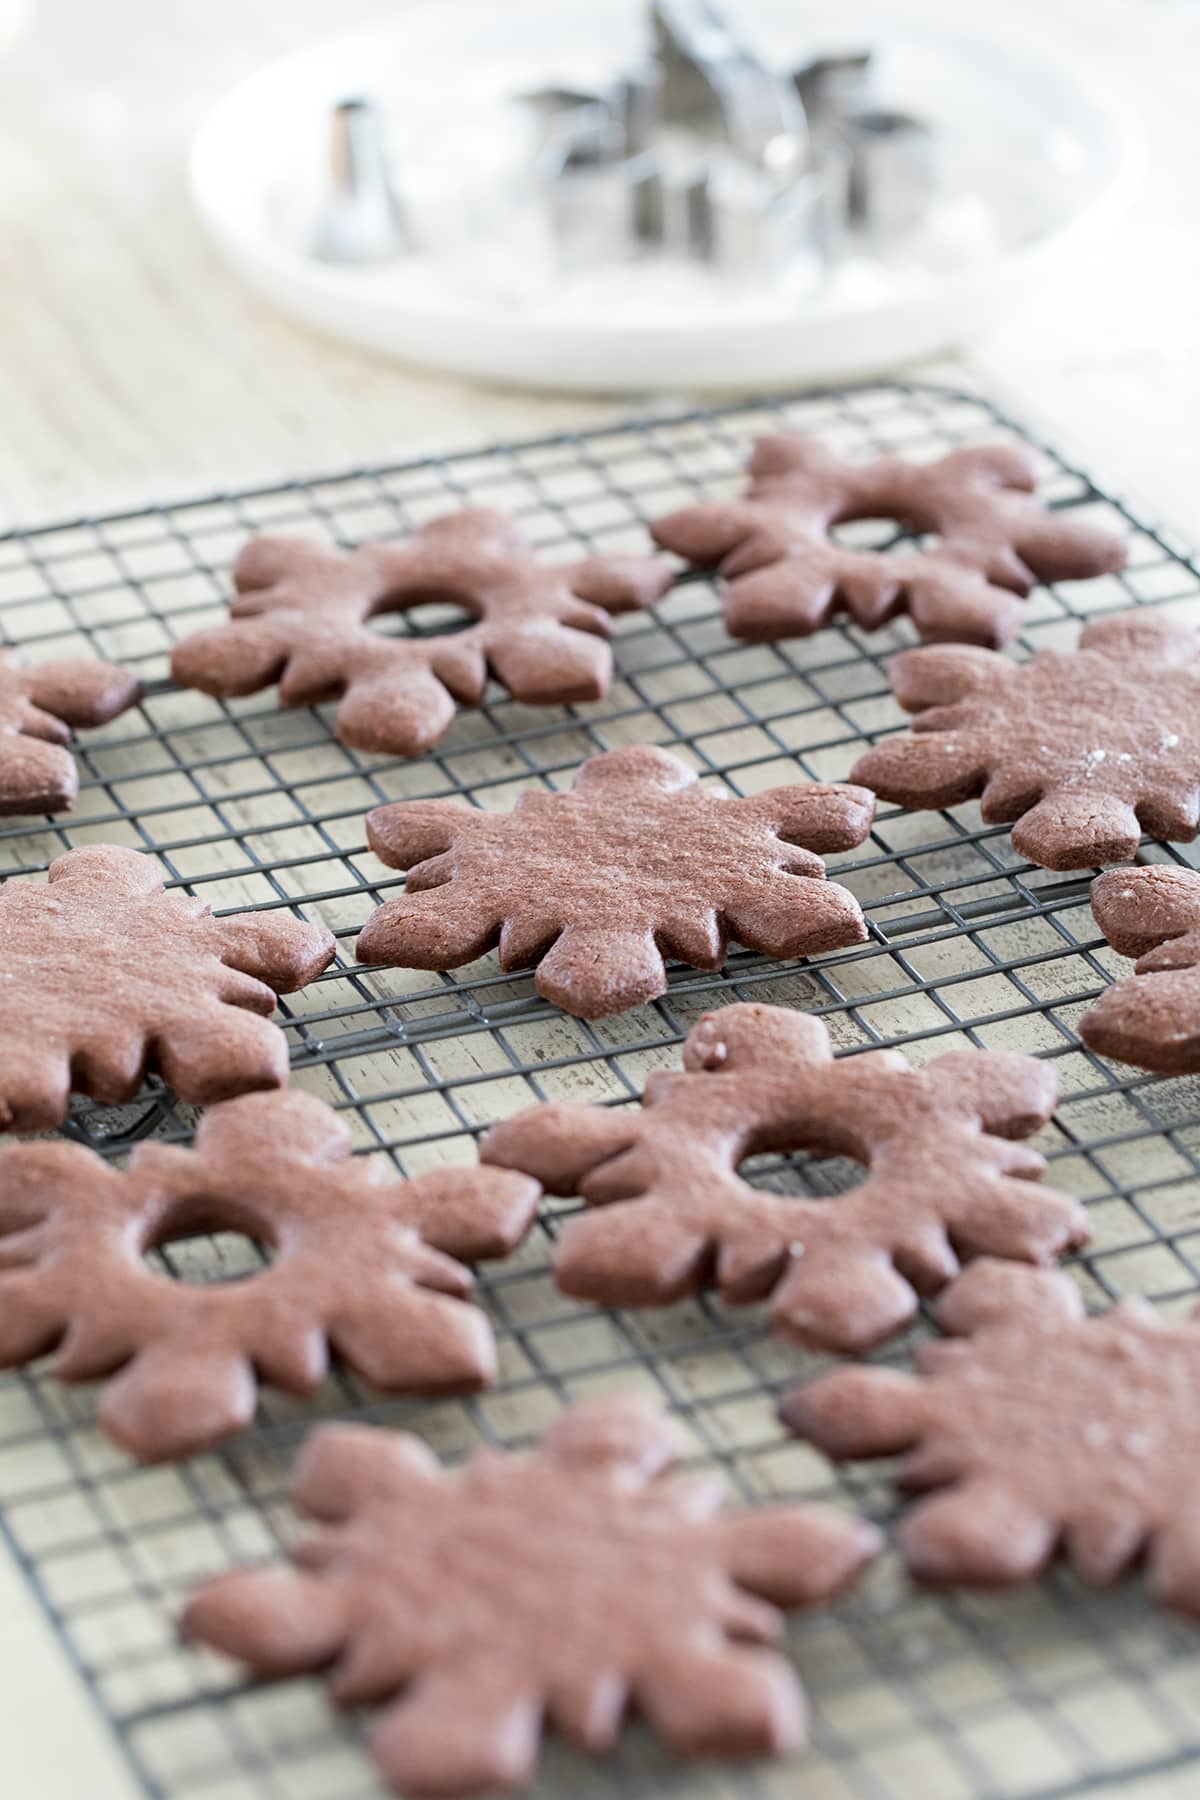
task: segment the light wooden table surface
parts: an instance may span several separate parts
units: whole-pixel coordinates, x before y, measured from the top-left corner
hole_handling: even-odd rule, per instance
[[[309,471],[596,420],[639,405],[486,390],[380,362],[338,347],[281,318],[235,283],[189,216],[181,166],[192,129],[225,88],[260,63],[314,35],[378,16],[377,0],[44,0],[30,37],[0,64],[0,517],[19,522]],[[1200,5],[1157,0],[1006,0],[1002,14],[1084,61],[1141,115],[1148,149],[1145,174],[1129,213],[991,342],[971,348],[940,373],[987,387],[1184,532],[1200,536],[1200,242],[1196,195],[1200,124],[1192,87],[1200,58]],[[130,1789],[103,1726],[49,1638],[20,1578],[0,1550],[0,1723],[7,1791],[23,1800],[116,1800]]]

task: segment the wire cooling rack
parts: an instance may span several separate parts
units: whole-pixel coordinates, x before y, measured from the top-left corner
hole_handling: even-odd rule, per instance
[[[740,952],[718,976],[677,969],[662,1002],[591,1025],[560,1015],[489,958],[452,977],[356,968],[352,938],[381,896],[401,884],[364,850],[363,812],[383,799],[453,793],[505,808],[526,788],[564,785],[583,755],[639,740],[666,743],[738,794],[804,775],[841,779],[865,741],[900,724],[884,663],[911,635],[906,622],[869,636],[844,623],[802,642],[746,647],[726,638],[711,582],[686,581],[655,612],[618,623],[618,677],[603,703],[531,710],[493,693],[480,711],[463,713],[435,753],[410,763],[360,755],[336,743],[327,710],[279,712],[273,693],[227,704],[169,687],[164,658],[173,639],[223,616],[230,558],[248,531],[315,528],[349,543],[399,532],[465,501],[505,507],[548,554],[645,547],[644,521],[694,497],[733,492],[752,436],[783,424],[818,432],[850,455],[895,450],[923,456],[1017,432],[983,400],[922,385],[884,384],[769,406],[689,414],[32,530],[0,539],[0,612],[7,637],[39,657],[87,648],[142,669],[148,694],[140,709],[83,741],[81,799],[70,817],[0,831],[0,870],[33,873],[71,844],[111,840],[157,851],[171,878],[221,908],[298,906],[338,932],[339,964],[283,1008],[297,1083],[345,1109],[360,1148],[385,1150],[405,1172],[472,1157],[478,1131],[538,1097],[628,1101],[707,1007],[746,997],[819,1012],[842,1052],[899,1044],[918,1062],[959,1044],[1016,1048],[1052,1059],[1064,1098],[1042,1138],[1055,1182],[1088,1201],[1096,1245],[1076,1268],[1091,1301],[1137,1292],[1176,1309],[1200,1289],[1200,1087],[1109,1066],[1080,1047],[1073,1023],[1116,966],[1086,908],[1088,878],[1032,870],[970,805],[939,814],[882,809],[870,843],[833,866],[865,905],[870,943],[789,968]],[[894,1502],[878,1464],[836,1472],[775,1424],[777,1392],[821,1361],[771,1339],[759,1309],[726,1309],[709,1297],[661,1311],[606,1313],[562,1299],[547,1273],[557,1209],[508,1263],[484,1271],[480,1288],[500,1338],[502,1380],[471,1401],[387,1402],[340,1373],[304,1405],[267,1394],[257,1427],[222,1451],[170,1469],[140,1469],[95,1432],[93,1392],[63,1388],[38,1369],[0,1383],[0,1531],[126,1756],[133,1790],[169,1800],[357,1800],[380,1791],[361,1745],[361,1721],[334,1717],[317,1682],[253,1687],[217,1659],[176,1646],[173,1625],[183,1593],[201,1576],[275,1553],[293,1526],[283,1495],[290,1456],[307,1425],[329,1415],[406,1424],[452,1459],[482,1441],[522,1446],[570,1399],[613,1388],[646,1388],[685,1423],[697,1462],[720,1466],[739,1495],[832,1498],[886,1521]],[[951,1800],[955,1796],[1066,1796],[1096,1789],[1158,1797],[1196,1792],[1200,1773],[1200,1634],[1152,1614],[1137,1583],[1100,1597],[1059,1572],[1017,1597],[936,1597],[913,1590],[888,1556],[852,1599],[796,1625],[789,1643],[813,1701],[814,1748],[804,1761],[760,1769],[682,1767],[634,1727],[607,1764],[549,1746],[538,1793]],[[1131,536],[1126,574],[1034,594],[1017,651],[1073,642],[1078,615],[1148,603],[1200,620],[1200,571],[1184,550],[1047,451],[1051,501],[1121,523]],[[147,1134],[186,1135],[192,1114],[154,1084],[129,1108],[76,1105],[68,1130],[113,1157]],[[257,1246],[226,1235],[165,1250],[165,1271],[182,1280],[230,1279],[259,1267]],[[758,1178],[778,1187],[829,1194],[858,1178],[851,1165],[798,1158],[759,1164]],[[390,623],[401,631],[444,622],[445,609]],[[906,1358],[924,1323],[884,1354]]]

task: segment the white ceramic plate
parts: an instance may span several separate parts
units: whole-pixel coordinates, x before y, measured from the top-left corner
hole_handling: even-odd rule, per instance
[[[264,69],[226,97],[203,125],[192,146],[189,186],[199,213],[237,270],[280,306],[336,336],[410,361],[485,379],[563,390],[761,389],[871,373],[952,346],[1012,312],[1081,229],[1107,212],[1129,158],[1128,129],[1113,108],[1053,60],[995,38],[900,25],[895,10],[839,9],[839,41],[863,38],[880,48],[887,96],[939,121],[945,131],[955,188],[989,225],[984,236],[893,277],[852,279],[816,294],[766,292],[742,283],[698,294],[695,283],[651,288],[642,277],[575,278],[566,291],[541,274],[535,259],[500,270],[469,252],[413,259],[365,270],[327,267],[303,255],[280,222],[305,170],[314,166],[331,105],[348,94],[371,93],[417,144],[452,120],[459,161],[477,170],[480,190],[502,178],[489,155],[489,123],[503,94],[565,77],[598,80],[632,59],[640,43],[642,0],[441,0],[390,23],[313,45]],[[827,10],[787,0],[740,0],[739,18],[746,33],[780,63],[809,54]]]
[[[0,0],[0,48],[5,48],[22,34],[29,26],[33,13],[33,0]]]

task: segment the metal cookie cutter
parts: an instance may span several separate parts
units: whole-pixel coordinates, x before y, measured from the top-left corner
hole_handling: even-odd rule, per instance
[[[923,219],[939,183],[936,137],[927,122],[911,114],[882,109],[867,109],[853,115],[850,124],[850,152],[848,186],[849,220],[879,244],[910,233]]]
[[[752,163],[784,175],[803,157],[807,139],[807,122],[797,89],[772,73],[735,35],[724,17],[706,0],[654,0],[650,13],[660,118],[663,124],[689,129],[706,142],[724,145]]]
[[[653,53],[644,66],[626,75],[595,106],[563,108],[544,168],[555,240],[570,262],[665,249],[705,263],[750,273],[777,267],[807,244],[827,251],[836,223],[824,167],[813,158],[803,106],[794,83],[768,69],[734,34],[709,0],[655,0],[650,12]]]
[[[872,94],[873,54],[862,47],[814,59],[796,70],[775,70],[742,41],[712,0],[650,0],[648,58],[599,91],[560,85],[517,95],[536,121],[531,179],[559,265],[570,268],[665,254],[745,277],[772,279],[806,254],[818,271],[855,240],[885,251],[919,225],[938,186],[937,137],[924,119],[879,105]],[[367,99],[347,98],[330,115],[326,184],[308,246],[313,257],[332,264],[363,265],[386,261],[415,247],[395,189],[378,112]]]
[[[937,135],[927,121],[914,114],[882,107],[874,99],[870,50],[819,57],[793,72],[792,81],[802,100],[819,155],[841,161],[844,181],[843,197],[845,221],[860,236],[881,249],[921,224],[941,180]]]
[[[849,117],[869,106],[871,101],[872,55],[868,49],[819,56],[791,73],[792,83],[800,98],[810,129],[817,138],[831,134],[842,135]]]

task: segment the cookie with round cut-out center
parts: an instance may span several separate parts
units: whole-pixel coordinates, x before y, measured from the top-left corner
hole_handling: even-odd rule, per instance
[[[460,1261],[505,1255],[522,1238],[535,1211],[539,1186],[527,1177],[469,1166],[428,1171],[407,1182],[382,1180],[379,1164],[351,1158],[350,1134],[337,1113],[312,1096],[294,1090],[229,1100],[204,1114],[192,1150],[148,1141],[137,1148],[125,1174],[78,1144],[39,1142],[0,1147],[0,1366],[14,1366],[58,1348],[55,1372],[64,1380],[107,1379],[99,1420],[117,1441],[144,1459],[176,1458],[206,1449],[252,1422],[259,1381],[302,1395],[312,1393],[327,1373],[331,1351],[378,1388],[414,1392],[462,1391],[487,1385],[495,1374],[495,1347],[486,1315],[468,1302],[473,1280]],[[270,1252],[270,1266],[246,1278],[200,1285],[168,1280],[144,1263],[145,1252],[183,1237],[224,1230],[245,1233]]]
[[[1042,1263],[1087,1240],[1086,1214],[1070,1196],[1037,1185],[1044,1159],[1018,1142],[1050,1118],[1057,1087],[1050,1065],[1026,1056],[983,1051],[951,1052],[915,1070],[898,1051],[876,1051],[835,1060],[822,1022],[785,1008],[739,1004],[705,1015],[687,1037],[683,1073],[652,1073],[640,1111],[561,1103],[537,1105],[493,1127],[481,1144],[482,1160],[532,1174],[552,1193],[579,1194],[595,1209],[566,1220],[558,1229],[554,1265],[558,1285],[569,1294],[605,1305],[665,1304],[712,1282],[731,1303],[769,1298],[776,1329],[815,1348],[863,1349],[903,1327],[916,1311],[919,1293],[933,1293],[957,1273],[960,1256],[994,1253]],[[747,1156],[796,1150],[850,1156],[868,1166],[864,1185],[826,1200],[750,1187],[738,1171]]]
[[[447,731],[459,706],[479,706],[490,674],[519,701],[541,704],[594,700],[606,693],[613,670],[607,638],[613,615],[654,604],[672,583],[672,569],[661,557],[602,555],[560,565],[541,562],[505,516],[486,509],[468,509],[431,521],[402,544],[370,543],[346,554],[300,538],[254,538],[236,558],[230,622],[189,635],[171,653],[175,682],[220,697],[252,694],[278,682],[282,704],[298,707],[336,699],[336,735],[353,748],[409,756],[430,749]],[[368,620],[435,601],[461,606],[474,620],[464,630],[398,637],[369,628]]]
[[[748,489],[742,500],[695,503],[651,524],[656,542],[702,568],[716,568],[724,578],[723,608],[728,629],[735,636],[760,642],[807,635],[845,612],[863,629],[873,629],[906,611],[922,638],[1000,646],[1020,627],[1023,600],[1037,581],[1057,581],[1108,573],[1124,566],[1125,549],[1119,537],[1044,506],[1035,495],[1037,464],[1032,451],[1018,443],[965,448],[924,464],[889,456],[866,464],[848,463],[814,437],[779,435],[758,439],[750,464]],[[855,549],[830,536],[835,525],[879,517],[936,538],[932,548]]]
[[[551,1725],[594,1754],[611,1748],[631,1703],[672,1746],[688,1755],[745,1756],[786,1752],[804,1739],[803,1698],[789,1663],[771,1647],[782,1630],[781,1610],[827,1601],[849,1585],[880,1546],[875,1528],[831,1510],[797,1504],[724,1512],[721,1482],[709,1478],[663,1479],[682,1446],[673,1425],[657,1408],[633,1396],[594,1401],[563,1414],[528,1456],[479,1450],[461,1470],[447,1471],[417,1437],[352,1426],[325,1426],[310,1438],[297,1464],[292,1497],[321,1529],[293,1551],[294,1568],[240,1570],[201,1586],[184,1611],[182,1633],[276,1677],[329,1668],[335,1700],[343,1704],[384,1703],[371,1751],[397,1792],[453,1796],[521,1785],[533,1777],[542,1730]]]

